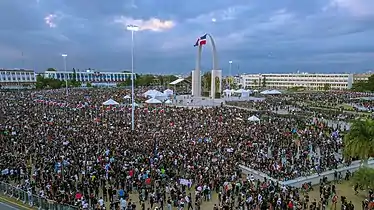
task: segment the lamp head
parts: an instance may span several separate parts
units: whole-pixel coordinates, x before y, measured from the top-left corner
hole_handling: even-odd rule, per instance
[[[230,59],[229,64],[232,64],[234,62],[232,61]]]
[[[67,57],[67,54],[63,54],[60,56],[64,57]]]
[[[135,25],[127,25],[126,29],[130,31],[138,31],[139,29],[139,27]]]

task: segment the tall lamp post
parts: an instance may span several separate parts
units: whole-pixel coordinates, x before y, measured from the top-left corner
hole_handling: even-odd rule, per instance
[[[233,61],[231,59],[229,62],[229,86],[231,90],[231,77],[232,65]]]
[[[132,107],[132,112],[131,119],[132,117],[131,123],[131,127],[133,132],[135,129],[135,108],[134,91],[134,32],[138,31],[139,29],[139,27],[135,25],[128,25],[127,28],[127,30],[131,31],[131,82],[131,87],[132,95],[131,93]]]
[[[67,70],[67,65],[66,60],[67,54],[63,54],[61,55],[63,58],[64,63],[65,77],[65,86],[66,86],[65,88],[66,92],[66,96],[68,96],[68,84],[67,75],[68,77]]]

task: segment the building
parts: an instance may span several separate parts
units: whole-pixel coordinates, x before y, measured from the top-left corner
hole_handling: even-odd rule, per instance
[[[68,80],[72,80],[75,76],[75,80],[84,83],[120,83],[126,81],[127,79],[131,79],[131,73],[127,72],[100,72],[96,70],[86,70],[84,71],[45,71],[44,76],[46,78],[51,78],[60,80],[65,81],[66,79]]]
[[[363,81],[367,81],[369,77],[373,75],[374,73],[364,73],[362,74],[354,74],[353,79],[355,84],[355,82],[358,82]]]
[[[3,89],[30,89],[35,88],[36,82],[36,75],[34,71],[33,70],[19,69],[9,69],[11,70],[5,69],[0,69],[0,88]]]
[[[291,88],[298,87],[304,88],[310,90],[323,90],[328,89],[339,90],[350,89],[353,83],[359,81],[366,80],[372,74],[365,74],[365,76],[358,74],[325,74],[303,73],[290,73],[288,74],[246,74],[240,75],[241,79],[240,79],[242,87],[254,89],[258,88],[275,89],[287,89]]]

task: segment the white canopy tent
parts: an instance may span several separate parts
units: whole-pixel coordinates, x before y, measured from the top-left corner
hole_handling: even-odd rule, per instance
[[[157,93],[153,95],[151,95],[151,97],[161,101],[167,100],[166,99],[169,97],[165,94],[160,92],[158,93]]]
[[[263,90],[265,91],[261,91],[260,94],[268,95],[270,91],[268,90]]]
[[[232,95],[233,91],[229,89],[225,89],[223,92],[225,96],[229,96],[228,97]]]
[[[246,92],[246,90],[244,89],[237,89],[239,90],[235,90],[234,93],[239,93],[240,94],[244,92]]]
[[[173,90],[169,89],[164,90],[163,92],[166,96],[170,96],[174,94]]]
[[[167,94],[161,92],[156,90],[149,90],[145,92],[144,95],[144,96],[152,98],[155,98],[161,101],[162,101],[168,98]]]
[[[132,98],[128,95],[124,96],[124,99],[130,99]]]
[[[249,117],[248,120],[252,122],[260,122],[260,119],[257,117],[253,115],[254,116]]]
[[[114,105],[118,105],[120,104],[112,99],[110,99],[108,100],[104,102],[103,101],[103,105],[108,106]]]
[[[281,94],[281,92],[277,90],[270,90],[270,94],[272,94],[276,95]]]
[[[269,95],[277,95],[281,94],[281,92],[277,90],[267,90],[260,92],[260,94]]]
[[[168,104],[172,104],[172,101],[171,100],[167,100],[163,103]]]
[[[146,100],[145,103],[150,104],[161,104],[162,102],[160,100],[153,98]]]
[[[155,90],[150,90],[146,91],[143,95],[147,97],[154,97],[154,95],[160,94],[164,94],[162,92]]]
[[[246,98],[250,96],[248,95],[251,94],[251,91],[243,89],[240,89],[233,92],[237,93],[242,95],[241,96],[242,98]]]

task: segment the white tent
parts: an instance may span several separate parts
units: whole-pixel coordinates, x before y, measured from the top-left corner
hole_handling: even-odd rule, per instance
[[[114,105],[118,105],[120,104],[112,99],[110,99],[108,100],[104,102],[103,101],[103,105],[107,106]]]
[[[240,94],[244,92],[248,92],[244,89],[240,89],[233,91],[236,93],[240,93]]]
[[[165,100],[165,98],[166,100],[168,96],[165,94],[159,91],[155,90],[150,90],[144,93],[144,94],[146,97],[155,98],[161,101]]]
[[[173,90],[169,89],[164,90],[163,92],[166,96],[170,96],[173,95]]]
[[[152,104],[161,104],[162,102],[160,100],[153,98],[146,100],[145,103]]]
[[[162,92],[155,90],[149,90],[147,91],[143,94],[143,95],[147,97],[154,97],[155,95],[164,94]]]
[[[265,90],[259,93],[261,94],[265,94],[266,95],[270,94],[270,91],[269,90]]]
[[[168,97],[166,94],[160,92],[153,95],[150,95],[151,97],[159,100],[162,101],[166,100]]]
[[[270,94],[275,94],[273,95],[281,94],[281,92],[277,90],[270,90],[270,92],[269,90]]]
[[[232,94],[232,90],[228,89],[225,89],[223,92],[225,96],[231,96]]]
[[[267,90],[260,92],[260,94],[269,95],[276,95],[281,94],[281,92],[277,90]]]
[[[253,115],[254,116],[249,117],[248,120],[252,122],[258,122],[261,120],[259,118]]]
[[[132,98],[128,95],[124,96],[124,99],[128,99]]]
[[[163,103],[168,104],[172,104],[172,101],[171,100],[167,100]]]
[[[240,90],[236,90],[235,93],[241,94],[242,99],[243,98],[245,98],[249,97],[249,94],[251,94],[251,91],[243,89],[238,89]]]

